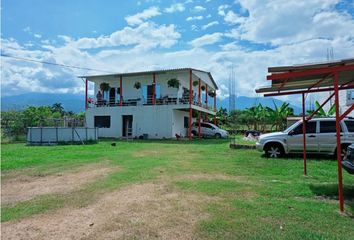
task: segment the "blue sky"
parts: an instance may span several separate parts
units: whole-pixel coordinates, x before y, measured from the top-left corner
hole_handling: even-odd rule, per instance
[[[124,1],[64,0],[58,1],[30,0],[2,0],[1,5],[2,16],[1,45],[2,53],[14,56],[115,72],[135,71],[182,67],[193,67],[212,72],[220,88],[219,97],[228,96],[228,78],[230,70],[233,66],[236,76],[236,89],[238,95],[255,96],[254,88],[267,84],[265,77],[267,73],[267,67],[271,66],[326,61],[327,49],[333,48],[335,59],[354,57],[354,2],[350,0],[345,1],[333,0],[277,0],[273,1],[239,0],[220,1],[210,0],[161,1],[157,0]],[[75,69],[68,69],[36,63],[25,62],[2,57],[2,95],[15,95],[28,92],[64,93],[68,92],[83,93],[84,87],[81,80],[75,77],[79,75],[97,74],[101,72]]]

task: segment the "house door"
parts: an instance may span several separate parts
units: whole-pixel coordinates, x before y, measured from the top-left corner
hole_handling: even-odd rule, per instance
[[[148,85],[147,88],[147,104],[152,104],[153,93],[154,93],[153,89],[153,85]]]
[[[131,115],[123,115],[122,118],[122,136],[125,137],[131,137],[132,135],[133,116]]]
[[[115,103],[115,99],[116,93],[115,88],[111,88],[109,92],[109,102],[110,104],[114,104]]]

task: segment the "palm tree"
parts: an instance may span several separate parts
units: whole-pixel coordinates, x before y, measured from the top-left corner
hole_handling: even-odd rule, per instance
[[[224,125],[225,124],[228,122],[228,113],[226,108],[222,108],[222,106],[216,113],[216,118],[218,119],[219,123],[220,124]]]
[[[293,109],[294,108],[289,107],[289,103],[285,103],[285,102],[279,107],[276,105],[274,101],[273,100],[274,108],[275,109],[268,107],[267,108],[268,115],[272,123],[272,129],[275,125],[276,131],[286,128],[286,121],[287,117],[292,115],[294,114]]]
[[[56,112],[60,113],[61,116],[63,116],[65,112],[64,111],[64,106],[63,108],[62,103],[55,103],[51,106],[51,110],[53,113]]]

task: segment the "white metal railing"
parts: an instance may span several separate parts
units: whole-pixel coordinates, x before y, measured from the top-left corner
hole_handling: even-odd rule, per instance
[[[88,104],[88,108],[99,107],[104,107],[125,106],[130,106],[153,105],[179,105],[183,104],[190,105],[189,96],[186,95],[178,97],[177,95],[167,95],[155,98],[155,100],[152,95],[145,98],[146,97],[140,96],[142,97],[134,96],[124,96],[121,103],[119,97],[107,99],[94,99],[90,98]],[[192,104],[209,110],[214,111],[214,106],[210,103],[207,105],[205,101],[198,102],[198,98],[194,95],[192,99]]]

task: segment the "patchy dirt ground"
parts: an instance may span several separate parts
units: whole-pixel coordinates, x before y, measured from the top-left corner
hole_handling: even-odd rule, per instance
[[[92,164],[80,167],[73,170],[46,176],[36,176],[36,177],[18,174],[4,179],[1,184],[1,200],[2,204],[14,203],[27,200],[43,194],[60,193],[67,193],[79,188],[83,185],[106,175],[113,169],[106,164]]]
[[[156,182],[131,185],[117,191],[106,194],[96,202],[84,208],[78,209],[69,208],[61,209],[54,213],[42,214],[18,221],[13,221],[2,223],[2,235],[3,239],[181,239],[185,240],[190,239],[196,239],[195,232],[197,222],[208,217],[203,211],[202,207],[206,203],[217,199],[198,194],[183,192],[165,182],[159,180]]]

